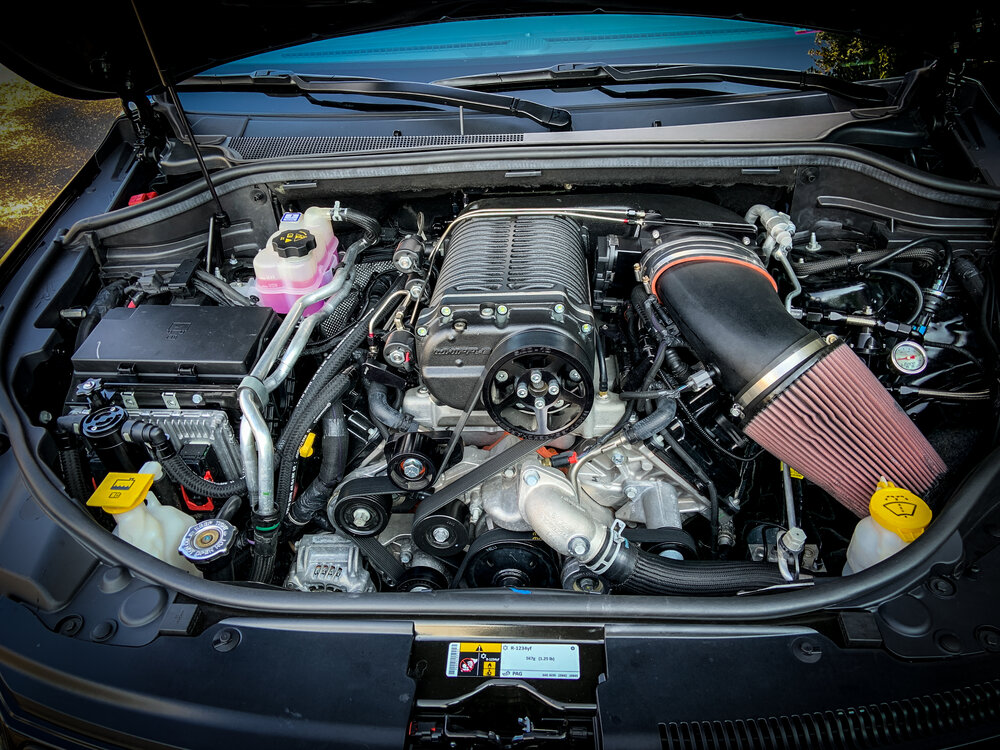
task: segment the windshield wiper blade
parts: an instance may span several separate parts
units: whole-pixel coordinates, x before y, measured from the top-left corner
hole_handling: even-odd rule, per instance
[[[400,99],[466,108],[477,111],[523,117],[552,129],[569,129],[572,123],[571,114],[563,109],[549,107],[532,101],[493,93],[454,88],[440,84],[365,78],[297,74],[289,71],[257,71],[247,74],[197,75],[177,85],[179,91],[200,91],[215,90],[271,93],[336,94],[370,96]]]
[[[856,102],[878,104],[885,103],[890,95],[881,87],[844,81],[821,74],[775,68],[729,65],[667,64],[631,64],[615,66],[602,63],[569,63],[551,67],[455,77],[436,81],[439,85],[470,90],[497,91],[531,89],[548,89],[569,86],[618,84],[622,85],[684,82],[705,83],[725,82],[791,90],[822,91]]]

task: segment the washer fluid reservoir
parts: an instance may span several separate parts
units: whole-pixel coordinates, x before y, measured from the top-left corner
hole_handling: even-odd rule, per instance
[[[330,281],[333,270],[339,262],[338,250],[339,242],[333,231],[329,208],[312,207],[303,212],[288,212],[283,215],[278,230],[269,239],[265,247],[255,256],[254,263],[256,293],[259,297],[261,306],[270,307],[280,314],[286,314],[299,298],[317,289]],[[317,302],[305,310],[307,315],[319,310],[323,302]]]

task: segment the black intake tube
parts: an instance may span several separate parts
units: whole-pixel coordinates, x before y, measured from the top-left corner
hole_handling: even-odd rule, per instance
[[[734,395],[756,382],[784,359],[819,337],[795,320],[786,310],[768,274],[760,265],[753,252],[731,239],[706,235],[669,240],[648,252],[643,259],[643,272],[653,280],[654,292],[699,358],[718,369],[723,387]]]
[[[715,596],[733,595],[743,591],[751,591],[786,583],[775,564],[729,561],[681,561],[661,557],[642,550],[635,546],[621,547],[612,567],[603,574],[615,589],[631,593],[658,595],[665,594]]]

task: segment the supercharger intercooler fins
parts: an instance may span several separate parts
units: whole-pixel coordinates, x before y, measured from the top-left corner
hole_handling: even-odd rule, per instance
[[[919,494],[927,492],[947,469],[937,453],[868,368],[845,344],[829,344],[793,318],[778,299],[776,285],[753,250],[725,236],[689,235],[670,238],[643,255],[642,267],[651,287],[697,355],[718,372],[721,386],[733,395],[744,414],[743,431],[774,456],[793,467],[859,516],[866,515],[870,498],[882,476]]]

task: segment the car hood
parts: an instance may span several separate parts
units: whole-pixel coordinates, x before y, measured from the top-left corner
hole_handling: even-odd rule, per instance
[[[649,2],[586,3],[569,0],[542,0],[503,4],[456,0],[410,4],[408,8],[382,0],[176,0],[168,4],[137,3],[160,67],[169,80],[177,81],[221,63],[261,52],[323,38],[438,21],[530,14],[573,13],[664,13],[705,16],[704,4]],[[162,88],[160,76],[149,53],[131,1],[103,3],[98,11],[89,3],[72,3],[48,14],[41,25],[9,23],[0,28],[0,61],[23,77],[58,95],[87,99],[153,93]],[[755,8],[745,3],[721,2],[712,4],[712,17],[759,21],[866,36],[932,56],[955,54],[956,48],[965,58],[996,40],[996,10],[952,4],[946,12],[914,13],[912,6],[894,2],[872,4],[779,2],[772,1]]]

